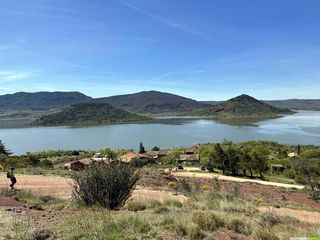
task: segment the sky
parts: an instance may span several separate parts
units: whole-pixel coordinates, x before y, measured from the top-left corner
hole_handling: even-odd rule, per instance
[[[320,98],[320,0],[149,0],[0,0],[0,94],[14,93],[20,91],[34,92],[39,91],[79,91],[93,97],[100,97],[131,93],[148,90],[155,90],[173,93],[200,100],[224,100],[243,93],[249,94],[259,99]]]

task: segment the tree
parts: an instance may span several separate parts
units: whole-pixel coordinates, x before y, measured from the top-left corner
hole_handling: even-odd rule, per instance
[[[250,155],[251,155],[252,160],[253,168],[255,171],[259,172],[260,178],[263,178],[263,173],[267,171],[268,171],[269,168],[267,164],[267,158],[268,152],[264,147],[260,146],[258,146],[253,149]]]
[[[155,146],[150,150],[155,151],[160,151],[160,148],[157,146]]]
[[[298,144],[297,149],[297,153],[299,156],[301,152],[301,148],[299,144]]]
[[[243,172],[243,173],[246,177],[246,171],[248,170],[250,172],[250,176],[253,177],[253,162],[252,158],[250,154],[250,147],[244,146],[242,147],[241,147],[239,152],[240,164],[240,168]]]
[[[0,141],[0,155],[3,155],[8,156],[12,154],[10,150],[8,150],[4,144],[3,144],[1,140]]]
[[[239,153],[235,147],[231,145],[229,145],[229,146],[225,152],[226,158],[229,161],[225,162],[227,164],[226,167],[228,171],[230,171],[233,176],[239,175],[238,174],[238,173],[240,166],[240,160]]]
[[[142,142],[140,142],[139,147],[139,153],[141,154],[146,152]]]
[[[295,169],[296,173],[296,178],[297,182],[307,185],[310,191],[310,194],[312,198],[316,200],[320,199],[320,159],[314,158],[308,159],[302,158],[297,160],[297,161],[293,163],[293,168]]]
[[[33,167],[39,166],[37,165],[41,162],[40,161],[39,157],[33,154],[27,154],[27,162]]]
[[[220,169],[225,173],[227,163],[227,159],[226,155],[221,146],[218,142],[216,145],[215,143],[214,149],[209,158],[209,162],[212,167],[216,167]]]

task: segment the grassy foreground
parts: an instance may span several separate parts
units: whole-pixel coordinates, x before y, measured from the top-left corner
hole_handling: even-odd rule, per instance
[[[1,231],[0,235],[2,239],[107,239],[255,239],[259,240],[288,239],[292,237],[311,237],[320,235],[319,225],[301,222],[297,219],[287,216],[278,216],[271,211],[264,213],[258,212],[259,202],[250,202],[238,197],[236,192],[224,192],[217,189],[210,190],[205,186],[190,189],[185,185],[184,189],[189,198],[184,203],[172,200],[162,202],[154,200],[145,202],[137,202],[129,201],[120,211],[109,211],[97,206],[91,207],[85,207],[70,201],[61,200],[50,197],[39,196],[23,191],[15,194],[15,198],[30,205],[37,206],[40,210],[30,210],[24,213],[0,211],[1,219]],[[49,217],[53,213],[59,217]],[[2,194],[9,195],[8,191]]]

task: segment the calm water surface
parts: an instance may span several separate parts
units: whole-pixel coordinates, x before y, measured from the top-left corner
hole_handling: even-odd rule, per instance
[[[229,125],[208,119],[185,119],[179,118],[173,119],[167,118],[155,120],[153,123],[143,124],[119,124],[99,126],[77,127],[31,127],[23,126],[23,123],[18,121],[0,121],[0,138],[14,154],[22,154],[29,151],[30,152],[53,149],[85,149],[96,150],[107,147],[116,149],[121,148],[128,148],[137,149],[139,142],[142,141],[147,148],[157,145],[162,148],[169,148],[183,146],[189,146],[196,143],[218,142],[225,138],[237,142],[251,140],[270,140],[282,143],[295,144],[309,144],[320,145],[320,112],[314,111],[301,111],[296,114],[275,119],[261,121],[248,124],[242,123]]]

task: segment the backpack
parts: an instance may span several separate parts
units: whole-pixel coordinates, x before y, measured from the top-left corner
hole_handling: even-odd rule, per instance
[[[7,172],[7,178],[11,178],[11,176],[10,172]]]

